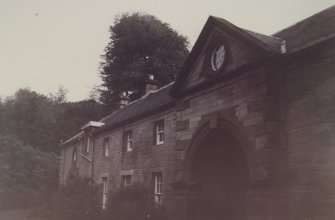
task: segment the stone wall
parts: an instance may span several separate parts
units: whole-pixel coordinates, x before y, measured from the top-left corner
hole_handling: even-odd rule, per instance
[[[192,147],[192,141],[196,138],[197,133],[206,122],[215,127],[215,121],[224,120],[232,124],[236,129],[240,131],[244,141],[244,150],[247,160],[249,172],[249,218],[252,219],[268,219],[272,215],[273,219],[283,219],[281,218],[275,218],[275,214],[270,213],[281,213],[283,207],[279,205],[284,199],[277,199],[284,194],[280,192],[280,184],[278,181],[284,174],[285,167],[283,161],[283,156],[285,149],[283,138],[283,120],[281,112],[281,105],[282,99],[281,92],[281,82],[280,71],[273,66],[257,68],[232,81],[224,82],[205,91],[200,91],[177,102],[177,124],[181,125],[177,131],[176,156],[180,163],[176,163],[176,173],[181,172],[181,175],[175,175],[182,179],[175,179],[176,182],[181,181],[188,181],[188,171],[184,164],[188,159],[188,153]],[[175,207],[181,207],[186,208],[184,204],[187,199],[187,191],[183,190],[180,195],[176,195],[175,200],[181,203]],[[268,207],[271,202],[277,206]],[[182,195],[186,192],[186,196]]]
[[[78,156],[77,166],[81,175],[92,177],[95,182],[101,183],[101,177],[108,177],[108,188],[111,194],[120,188],[122,175],[132,175],[132,183],[139,182],[152,189],[152,173],[163,172],[163,203],[172,219],[187,219],[189,197],[192,193],[189,171],[189,166],[195,142],[202,128],[211,129],[227,125],[231,129],[238,131],[236,136],[241,142],[245,156],[248,170],[247,193],[247,215],[249,220],[270,219],[278,220],[285,219],[334,219],[333,208],[335,204],[335,194],[333,188],[335,181],[333,157],[335,159],[335,110],[335,72],[334,51],[335,45],[330,44],[306,54],[292,56],[283,61],[265,63],[261,66],[250,69],[239,76],[177,100],[176,107],[111,130],[94,138],[94,149],[86,157],[93,160],[93,164],[82,156]],[[163,145],[154,145],[153,140],[154,121],[165,119],[165,141]],[[81,148],[80,144],[64,147],[63,160],[64,167],[63,181],[72,168],[72,153],[74,147]],[[122,152],[123,134],[130,128],[133,132],[133,152]],[[103,155],[103,141],[107,136],[111,144],[108,158]]]
[[[121,188],[122,175],[131,175],[131,184],[138,183],[144,184],[149,190],[153,190],[152,179],[153,172],[162,172],[163,176],[163,203],[166,195],[171,191],[169,183],[173,180],[173,152],[175,144],[175,111],[168,110],[157,114],[112,130],[107,133],[102,134],[95,138],[94,146],[93,171],[93,178],[96,183],[101,183],[101,177],[108,177],[108,188],[111,194]],[[159,145],[155,145],[153,141],[153,136],[154,122],[159,120],[164,118],[165,130],[165,140],[163,144]],[[123,133],[131,129],[133,133],[133,150],[129,152],[123,151]],[[105,138],[109,138],[111,144],[108,158],[103,155],[103,142]]]
[[[291,219],[334,219],[335,195],[334,185],[335,183],[335,165],[334,161],[335,155],[335,89],[335,43],[330,43],[318,49],[315,49],[304,55],[294,57],[294,62],[290,63],[290,66],[286,75],[286,115],[287,159],[288,169]]]

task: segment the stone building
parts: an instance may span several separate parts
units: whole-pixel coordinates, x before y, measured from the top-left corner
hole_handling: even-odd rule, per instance
[[[151,189],[153,201],[163,205],[171,218],[176,220],[189,219],[245,219],[254,220],[267,219],[280,220],[287,219],[296,220],[335,219],[335,32],[335,6],[325,10],[270,36],[257,33],[237,27],[225,20],[214,17],[209,18],[175,82],[148,94],[138,100],[127,105],[98,122],[89,122],[83,126],[80,133],[62,144],[62,156],[60,174],[61,184],[75,174],[90,178],[104,186],[102,201],[104,207],[108,196],[121,187],[139,182]]]

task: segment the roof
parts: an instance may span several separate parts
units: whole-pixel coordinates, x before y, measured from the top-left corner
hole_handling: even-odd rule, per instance
[[[272,49],[272,50],[277,52],[278,53],[285,53],[285,51],[283,51],[282,47],[285,43],[283,40],[277,37],[265,35],[260,33],[254,32],[249,30],[243,29],[244,31],[250,35],[255,38],[260,42],[261,42],[265,45],[266,45]]]
[[[158,90],[151,92],[139,99],[129,104],[101,120],[102,123],[103,121],[106,125],[104,126],[110,126],[124,121],[149,111],[166,105],[174,102],[176,100],[170,96],[169,93],[173,83],[171,83],[166,86],[165,86]]]
[[[78,133],[69,139],[61,143],[61,146],[64,146],[77,140],[86,132],[82,131]]]
[[[105,123],[102,127],[97,129],[97,131],[111,127],[115,126],[119,126],[123,125],[126,121],[134,119],[137,117],[143,117],[146,113],[150,112],[164,108],[164,109],[174,103],[176,100],[169,95],[171,87],[173,86],[173,82],[163,87],[158,90],[151,92],[139,99],[114,112],[101,120],[100,119],[100,123]],[[63,142],[61,146],[64,146],[74,142],[79,139],[83,134],[84,136],[84,131],[77,134],[73,137]]]
[[[229,29],[229,31],[233,33],[235,36],[239,37],[245,41],[246,41],[259,47],[266,51],[280,54],[282,53],[281,46],[283,44],[283,40],[277,37],[265,35],[252,31],[244,29],[241,28],[236,26],[224,19],[210,16],[208,20],[214,19],[213,20],[213,22],[217,22],[222,28],[226,30]]]
[[[304,48],[309,45],[312,45],[321,41],[331,38],[335,36],[335,6],[332,6],[314,15],[282,30],[272,35],[272,36],[280,38],[286,40],[286,48],[288,52],[293,52]]]
[[[200,34],[195,44],[187,58],[176,80],[174,85],[171,90],[171,95],[174,97],[179,97],[181,89],[184,83],[187,79],[188,75],[202,50],[204,46],[211,36],[211,34],[215,28],[219,28],[228,34],[243,42],[244,42],[254,49],[262,53],[266,57],[276,57],[280,55],[286,51],[281,48],[285,41],[277,37],[265,35],[251,31],[240,28],[236,26],[224,19],[216,17],[210,16],[209,17]]]

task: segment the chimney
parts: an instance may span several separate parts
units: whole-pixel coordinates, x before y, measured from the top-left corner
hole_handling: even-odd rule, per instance
[[[121,92],[120,97],[120,106],[119,104],[120,108],[122,108],[127,105],[129,100],[127,92]]]
[[[159,88],[158,83],[154,78],[154,75],[152,74],[148,74],[148,79],[144,82],[146,83],[145,88],[145,94],[147,94],[156,90]]]

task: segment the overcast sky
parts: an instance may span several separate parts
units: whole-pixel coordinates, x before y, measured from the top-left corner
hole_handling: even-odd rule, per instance
[[[101,83],[99,76],[99,63],[105,47],[108,42],[109,34],[108,29],[113,23],[115,16],[124,12],[144,12],[154,15],[163,21],[168,23],[176,30],[189,38],[192,47],[209,15],[221,17],[240,27],[266,34],[272,34],[334,4],[335,0],[254,0],[250,1],[244,0],[177,0],[87,0],[0,0],[0,96],[4,97],[14,94],[17,89],[26,87],[43,94],[54,93],[60,86],[64,86],[68,91],[68,101],[78,101],[88,98],[90,89]]]

